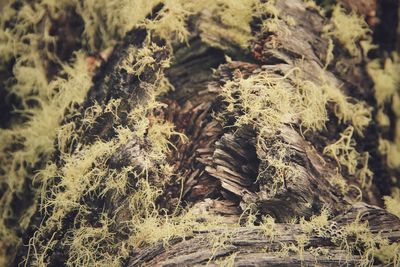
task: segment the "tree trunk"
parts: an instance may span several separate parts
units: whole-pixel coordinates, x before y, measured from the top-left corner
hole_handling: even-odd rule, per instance
[[[240,227],[225,227],[197,230],[185,238],[173,238],[167,243],[159,242],[154,245],[143,245],[128,253],[129,257],[123,259],[123,266],[194,266],[201,265],[218,266],[301,266],[305,265],[334,266],[345,264],[352,266],[365,264],[366,240],[355,233],[339,237],[332,233],[333,229],[344,229],[354,222],[361,226],[367,221],[370,232],[362,232],[364,236],[370,234],[389,241],[387,246],[400,240],[400,219],[381,208],[383,194],[387,194],[390,181],[384,158],[378,152],[378,128],[375,123],[375,113],[364,134],[354,134],[358,151],[369,151],[373,160],[369,166],[375,174],[371,187],[366,187],[346,168],[340,168],[337,162],[323,153],[324,147],[338,140],[346,127],[335,116],[335,106],[329,102],[326,129],[316,132],[303,131],[300,122],[289,122],[283,125],[271,136],[264,139],[267,146],[265,153],[274,154],[274,141],[284,143],[289,156],[283,159],[297,175],[295,180],[286,175],[278,186],[270,173],[261,171],[268,168],[268,162],[261,160],[257,146],[258,129],[251,125],[232,127],[238,111],[223,113],[226,104],[221,97],[221,88],[228,82],[241,77],[247,78],[264,71],[287,82],[287,90],[295,90],[298,79],[311,82],[320,87],[327,83],[337,86],[352,101],[361,101],[374,109],[377,105],[374,99],[373,85],[365,69],[365,56],[359,46],[359,56],[351,57],[335,38],[335,58],[327,65],[329,38],[322,30],[327,21],[318,11],[297,0],[277,1],[279,15],[276,19],[277,30],[261,32],[256,22],[253,26],[254,35],[250,51],[237,46],[230,36],[223,36],[208,25],[216,18],[206,12],[192,17],[189,23],[192,31],[188,45],[177,44],[170,48],[161,40],[148,35],[145,29],[136,28],[127,34],[122,43],[115,46],[111,54],[94,76],[94,84],[77,114],[66,114],[62,124],[75,122],[78,136],[69,142],[68,151],[56,151],[52,158],[58,169],[66,165],[59,156],[64,153],[76,154],[78,144],[92,145],[99,140],[106,142],[116,139],[116,128],[129,125],[127,114],[140,104],[148,101],[148,84],[160,84],[159,74],[164,72],[175,89],[160,97],[165,106],[159,110],[159,116],[173,123],[176,131],[186,135],[187,140],[172,137],[171,141],[174,147],[166,159],[184,179],[173,178],[163,184],[163,192],[157,199],[157,205],[171,214],[179,203],[190,211],[205,217],[215,215],[223,216],[226,224],[245,223],[255,213],[254,226]],[[89,217],[79,218],[76,210],[70,210],[57,227],[42,233],[36,243],[52,242],[54,248],[46,253],[51,266],[62,266],[69,256],[65,241],[71,237],[71,229],[78,227],[77,222],[84,220],[95,222],[105,213],[116,220],[112,226],[116,239],[126,239],[130,234],[123,222],[130,216],[128,199],[111,190],[101,195],[101,184],[99,189],[81,198],[80,202],[91,208]],[[126,143],[117,148],[105,163],[108,169],[118,172],[129,166],[143,166],[138,151],[148,145],[131,136]],[[140,75],[124,72],[123,67],[131,49],[141,49],[149,39],[162,48],[151,52],[156,63],[145,68]],[[39,202],[38,211],[32,218],[16,257],[14,264],[22,262],[28,253],[30,241],[38,227],[49,219],[52,210],[42,214]],[[299,223],[302,219],[311,220],[326,208],[330,210],[331,216],[323,232],[308,231]],[[91,127],[82,127],[86,111],[99,104],[103,112]],[[261,226],[264,215],[275,219],[273,236],[267,236]],[[332,178],[339,172],[347,182],[349,190],[344,194]],[[120,100],[115,117],[112,111],[106,111],[109,104]],[[163,63],[170,54],[174,55],[172,66],[166,69]],[[381,264],[383,259],[375,255],[372,263]],[[224,114],[225,125],[214,114]],[[304,244],[298,239],[305,235],[310,236]],[[383,241],[376,240],[376,251],[383,245]],[[298,69],[302,70],[299,76],[288,75]],[[46,189],[58,186],[56,178]],[[350,254],[344,242],[349,243],[354,250]],[[150,173],[148,178],[155,183],[159,180]],[[133,185],[126,193],[131,195],[136,189]],[[227,53],[233,60],[227,57],[221,47],[228,48]],[[339,65],[346,66],[346,71],[338,70]],[[361,188],[362,197],[359,193],[355,188]],[[107,182],[104,176],[100,184]],[[212,46],[218,42],[222,47]],[[34,263],[28,258],[28,265]]]

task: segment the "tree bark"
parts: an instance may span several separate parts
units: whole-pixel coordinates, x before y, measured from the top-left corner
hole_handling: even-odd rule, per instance
[[[207,23],[213,20],[212,14],[195,15],[191,20],[192,33],[188,45],[175,45],[171,51],[166,47],[151,56],[156,59],[155,67],[145,69],[139,77],[120,70],[130,48],[141,48],[148,37],[145,29],[137,28],[128,33],[123,42],[115,47],[111,55],[94,76],[94,84],[77,116],[65,116],[64,124],[73,121],[79,126],[86,110],[99,102],[103,110],[113,100],[121,100],[117,121],[109,111],[96,119],[96,124],[79,133],[79,139],[71,143],[72,148],[79,142],[89,145],[97,140],[111,140],[116,137],[114,129],[127,123],[126,114],[141,102],[146,101],[145,85],[156,81],[158,72],[164,71],[176,89],[162,97],[161,101],[169,105],[161,111],[164,117],[175,124],[177,131],[185,134],[188,138],[187,142],[172,140],[177,150],[168,156],[168,160],[185,178],[181,192],[181,186],[177,180],[170,181],[158,201],[160,207],[172,210],[180,200],[188,209],[200,213],[224,215],[227,222],[237,223],[245,209],[255,204],[259,221],[261,216],[270,215],[276,220],[276,235],[270,240],[258,227],[225,228],[196,232],[185,240],[176,238],[167,245],[161,243],[132,251],[126,266],[216,266],[231,256],[234,266],[299,266],[306,265],[335,266],[343,264],[354,266],[361,264],[361,258],[356,251],[352,257],[340,246],[328,238],[314,234],[305,246],[302,255],[290,251],[285,255],[277,253],[284,247],[299,243],[296,238],[305,233],[299,224],[288,223],[291,219],[303,217],[307,219],[319,213],[323,207],[329,207],[334,216],[329,222],[340,227],[359,218],[368,222],[372,234],[380,234],[392,242],[398,242],[400,238],[400,219],[380,208],[383,189],[390,183],[386,180],[384,161],[378,153],[378,135],[374,123],[366,129],[365,139],[357,136],[357,148],[362,151],[372,151],[374,162],[370,165],[376,174],[371,189],[363,189],[363,199],[355,204],[350,196],[344,196],[331,181],[338,168],[337,164],[322,153],[323,147],[338,138],[342,128],[331,114],[325,130],[317,133],[301,133],[300,124],[288,124],[281,128],[269,142],[279,139],[286,144],[291,156],[288,160],[300,175],[296,180],[288,179],[275,195],[270,192],[272,185],[271,177],[266,176],[263,182],[256,181],[263,163],[258,159],[256,149],[256,130],[250,126],[235,129],[223,127],[213,114],[222,110],[223,102],[219,96],[221,88],[226,82],[238,75],[247,77],[264,70],[286,79],[290,88],[292,79],[285,76],[289,70],[299,67],[302,71],[302,78],[322,86],[321,76],[327,77],[330,83],[340,86],[346,95],[374,106],[372,84],[364,68],[364,57],[349,58],[343,48],[336,43],[334,62],[326,68],[325,64],[329,41],[323,34],[324,17],[299,0],[276,1],[279,11],[278,32],[259,32],[258,25],[254,24],[254,37],[250,52],[236,46],[228,36],[220,36],[211,31],[207,31]],[[62,241],[67,238],[76,218],[76,213],[72,210],[62,222],[62,227],[44,234],[41,241],[51,240],[57,243],[49,254],[51,264],[55,266],[63,264],[67,256]],[[122,222],[126,215],[122,207],[128,207],[126,200],[110,192],[103,196],[93,195],[81,200],[90,204],[93,212],[105,212]],[[133,137],[108,160],[107,166],[117,171],[128,165],[141,165],[136,153],[142,145]],[[47,217],[38,212],[32,218],[30,226],[24,234],[24,244],[19,248],[15,263],[20,263],[29,250],[26,246],[39,224],[46,221]],[[224,44],[234,61],[226,60],[224,53],[220,48],[211,46],[203,41],[210,40]],[[211,248],[209,239],[222,234],[228,236],[221,247]],[[165,71],[161,63],[171,52],[175,56],[172,66]],[[341,173],[349,183],[361,187],[360,183],[346,171],[342,169]],[[311,247],[327,249],[329,253],[316,256],[309,251]],[[343,74],[333,67],[339,60],[349,68]],[[57,151],[52,159],[60,169],[64,163],[58,159],[61,151]],[[295,26],[283,19],[289,16],[296,21]],[[123,223],[117,223],[116,229],[123,232]],[[164,44],[162,40],[152,40],[160,45]]]
[[[230,255],[234,255],[234,266],[313,266],[317,264],[321,266],[337,266],[341,265],[360,266],[362,261],[358,255],[349,256],[346,251],[337,247],[328,239],[321,237],[312,237],[304,248],[305,252],[300,256],[294,253],[284,254],[275,253],[283,246],[297,243],[296,237],[305,232],[296,224],[289,224],[281,223],[276,226],[278,235],[272,239],[266,238],[260,229],[243,228],[235,229],[218,229],[200,232],[186,240],[174,240],[171,245],[165,248],[161,245],[155,246],[138,251],[136,255],[132,256],[128,266],[203,266],[207,264],[211,266],[221,266],[214,262],[218,259],[223,259]],[[354,206],[339,216],[332,219],[330,223],[336,222],[340,226],[352,221],[361,214],[362,221],[368,221],[372,233],[379,233],[393,241],[399,240],[400,236],[399,218],[376,207],[360,203]],[[214,251],[210,247],[209,241],[215,233],[219,234],[224,233],[230,237],[225,244]],[[330,252],[325,255],[317,255],[307,252],[307,248],[326,248]]]

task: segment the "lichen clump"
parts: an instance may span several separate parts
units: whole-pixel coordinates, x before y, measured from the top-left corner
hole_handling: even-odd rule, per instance
[[[373,266],[376,257],[386,265],[391,265],[396,266],[399,262],[399,250],[400,248],[398,243],[389,244],[389,239],[382,237],[380,233],[373,233],[369,228],[368,221],[362,221],[362,213],[358,214],[354,221],[340,225],[335,222],[329,221],[330,213],[328,209],[324,208],[319,215],[315,215],[309,220],[304,220],[303,217],[300,221],[300,227],[306,233],[302,237],[303,243],[291,246],[294,247],[299,251],[298,246],[308,242],[312,236],[316,236],[326,238],[330,240],[346,252],[346,261],[350,259],[354,253],[360,256],[360,266]]]
[[[354,56],[358,54],[360,50],[357,46],[358,42],[366,38],[370,30],[367,24],[364,19],[359,16],[354,12],[347,14],[344,8],[338,4],[333,9],[331,20],[330,19],[331,23],[325,27],[325,31],[339,40],[349,53],[350,55]]]
[[[26,122],[20,125],[16,125],[9,129],[2,129],[0,133],[1,139],[5,141],[1,143],[0,152],[1,158],[3,159],[1,168],[2,172],[0,178],[3,184],[5,192],[2,196],[1,207],[2,212],[1,217],[2,221],[6,220],[15,216],[10,208],[10,204],[13,199],[13,194],[23,194],[26,178],[31,174],[30,170],[41,161],[46,161],[55,149],[54,144],[59,126],[65,112],[73,112],[74,105],[82,102],[91,84],[90,76],[83,53],[77,53],[72,64],[63,64],[60,73],[61,76],[44,85],[41,90],[46,91],[46,95],[33,95],[25,98],[27,100],[32,100],[38,104],[33,107],[29,107],[29,105],[24,105],[24,109],[19,112],[26,118]],[[11,228],[1,227],[1,235],[8,240],[9,244],[16,244],[17,240]],[[36,210],[36,206],[33,206],[26,211],[25,216],[21,217],[18,225],[23,228],[27,227],[31,216]],[[35,77],[23,86],[28,86],[28,83],[33,89],[35,84]],[[18,150],[11,147],[20,147]]]
[[[390,101],[391,99],[399,89],[400,85],[400,79],[398,74],[400,71],[400,61],[398,53],[393,53],[391,58],[387,58],[382,65],[379,59],[371,60],[373,61],[368,62],[367,69],[374,83],[375,97],[379,106],[382,106],[386,102]]]
[[[319,86],[308,80],[303,80],[299,69],[295,68],[287,72],[285,76],[281,76],[264,71],[245,77],[239,75],[222,86],[221,95],[226,103],[225,112],[236,114],[233,126],[240,127],[251,124],[257,131],[257,153],[260,160],[268,163],[266,169],[260,171],[259,178],[273,168],[273,185],[270,191],[276,192],[278,187],[284,185],[284,179],[294,179],[298,175],[288,162],[288,158],[291,156],[286,144],[275,138],[276,132],[288,125],[299,125],[303,132],[312,131],[323,131],[328,118],[328,104],[333,103],[333,111],[341,123],[350,125],[335,144],[328,144],[323,152],[336,160],[339,166],[345,166],[350,174],[359,176],[362,187],[371,185],[372,172],[368,169],[369,152],[359,153],[355,148],[355,141],[352,139],[354,128],[361,137],[365,128],[371,120],[371,109],[363,102],[350,103],[349,98],[338,88],[326,82]]]
[[[373,175],[372,171],[368,167],[369,152],[365,152],[361,154],[355,149],[355,142],[352,136],[355,129],[351,126],[347,127],[341,135],[340,139],[336,141],[336,142],[325,147],[323,153],[335,159],[339,164],[339,166],[345,166],[349,174],[353,175],[357,175],[361,181],[361,186],[363,187],[371,185],[371,179]]]
[[[390,213],[394,214],[398,217],[400,218],[400,189],[398,188],[394,188],[392,191],[392,192],[391,196],[386,196],[384,197],[385,207]]]
[[[375,59],[369,62],[367,66],[367,70],[374,83],[375,98],[379,108],[377,115],[377,121],[381,127],[387,128],[388,127],[394,127],[394,132],[392,140],[385,136],[381,136],[379,140],[379,150],[382,155],[386,157],[386,164],[391,169],[400,169],[400,85],[400,81],[399,77],[400,65],[398,53],[392,53],[386,60]],[[394,115],[394,120],[389,119],[388,111],[391,111]]]

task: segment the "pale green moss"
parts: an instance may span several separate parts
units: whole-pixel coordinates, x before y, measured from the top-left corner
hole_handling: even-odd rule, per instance
[[[400,146],[398,143],[394,142],[384,139],[379,139],[379,151],[382,155],[386,156],[386,164],[387,164],[389,168],[395,169],[400,168]]]
[[[328,221],[330,216],[330,212],[327,208],[323,208],[320,214],[318,215],[313,215],[308,221],[303,218],[300,219],[300,224],[301,228],[306,234],[310,234],[312,233],[319,237],[327,237],[327,227],[329,226],[329,222]]]
[[[223,230],[225,229],[221,228],[219,233],[213,232],[212,231],[209,235],[211,247],[211,256],[209,259],[208,263],[209,263],[216,258],[215,257],[219,251],[225,249],[230,243],[231,235],[229,231],[225,231]]]
[[[340,226],[335,222],[329,221],[329,209],[322,209],[321,214],[312,216],[309,220],[301,219],[299,224],[305,234],[297,236],[297,244],[291,244],[283,246],[282,252],[292,251],[298,253],[300,257],[304,250],[304,245],[307,244],[312,237],[316,236],[328,239],[345,251],[346,255],[342,262],[346,263],[356,255],[360,255],[360,266],[373,266],[376,257],[388,266],[399,262],[399,244],[395,242],[390,244],[390,241],[379,233],[372,233],[368,225],[368,221],[361,222],[361,218],[360,214],[352,221]],[[326,253],[326,251],[319,251],[311,247],[306,250],[315,255],[315,253]],[[316,259],[318,264],[318,257]]]
[[[383,127],[389,127],[390,125],[390,120],[388,116],[384,111],[383,108],[379,108],[377,112],[376,119],[379,125]]]
[[[323,91],[310,81],[296,81],[296,88],[291,89],[290,86],[285,79],[297,69],[293,69],[287,73],[285,77],[279,77],[267,72],[261,72],[246,78],[239,77],[231,81],[229,81],[223,86],[221,94],[227,104],[226,111],[231,112],[235,109],[243,110],[242,114],[236,118],[235,126],[239,126],[249,124],[255,124],[262,132],[265,131],[271,133],[286,123],[295,123],[299,121],[305,129],[316,130],[322,129],[327,119],[326,104],[327,100],[323,93]]]
[[[1,167],[3,172],[0,176],[0,180],[8,185],[8,190],[1,198],[1,206],[2,210],[1,219],[4,220],[14,215],[10,213],[10,204],[12,200],[12,194],[21,192],[23,188],[28,171],[32,167],[42,160],[46,161],[49,156],[54,150],[54,141],[57,137],[57,133],[60,121],[63,117],[66,110],[71,110],[73,104],[82,102],[91,84],[90,75],[87,68],[86,61],[82,53],[77,53],[74,64],[62,64],[62,74],[64,78],[59,77],[49,83],[46,82],[41,90],[42,94],[35,97],[29,97],[37,101],[38,106],[31,108],[28,107],[20,112],[29,119],[26,123],[19,125],[7,130],[1,130],[0,135],[9,141],[1,143],[0,152],[0,157],[4,159]],[[35,212],[35,208],[31,207],[26,211],[25,216],[21,217],[20,225],[23,229],[28,225],[30,215]],[[21,148],[12,152],[9,148],[14,145],[21,145]],[[38,85],[33,79],[26,84],[34,85]],[[59,134],[59,140],[64,143],[63,136]],[[32,71],[38,71],[40,77],[40,69],[32,69]]]
[[[268,215],[266,216],[264,216],[262,221],[260,225],[260,227],[262,230],[264,235],[272,242],[277,234],[279,234],[276,229],[276,225],[275,220],[274,218]]]
[[[107,249],[110,249],[110,244],[115,235],[108,230],[111,223],[105,214],[101,214],[99,222],[100,227],[84,226],[80,226],[79,228],[73,229],[73,235],[65,241],[65,245],[69,246],[69,257],[65,264],[68,266],[121,266],[118,258],[106,253]],[[86,222],[80,222],[85,226]]]
[[[329,181],[333,186],[338,187],[342,195],[344,195],[348,192],[349,188],[349,186],[347,182],[339,172],[340,171],[336,170],[337,171],[335,175],[332,176],[329,180]]]
[[[378,105],[382,106],[385,102],[390,101],[392,97],[400,87],[400,79],[399,75],[400,71],[400,61],[398,53],[393,53],[391,58],[387,58],[382,67],[378,58],[367,63],[367,70],[370,76],[374,82],[375,95]]]
[[[187,27],[189,15],[207,12],[225,25],[221,29],[212,24],[209,30],[222,37],[227,36],[237,45],[246,46],[251,35],[250,20],[267,12],[272,18],[263,25],[277,31],[279,13],[272,1],[203,1],[163,0],[164,6],[153,20],[144,18],[160,1],[150,0],[73,1],[36,0],[22,5],[15,28],[5,30],[5,21],[15,15],[12,9],[6,8],[0,22],[0,52],[2,65],[15,57],[14,73],[17,83],[9,89],[25,101],[34,99],[38,103],[34,108],[26,106],[21,112],[29,118],[26,123],[0,132],[1,139],[6,141],[0,148],[1,157],[4,161],[5,175],[0,178],[10,188],[2,196],[2,207],[9,206],[12,194],[20,191],[28,168],[49,157],[55,148],[60,150],[60,161],[65,163],[60,167],[51,162],[35,176],[35,181],[42,184],[41,196],[42,208],[50,218],[38,228],[30,242],[29,253],[37,266],[47,266],[47,253],[53,249],[55,234],[45,242],[41,238],[51,229],[58,229],[62,218],[71,210],[75,210],[81,215],[89,212],[88,207],[81,200],[84,196],[98,194],[102,196],[111,190],[128,201],[129,218],[125,222],[130,232],[129,239],[116,241],[112,225],[118,222],[104,213],[96,227],[83,220],[80,227],[72,228],[64,244],[68,249],[67,265],[120,266],[122,258],[128,257],[130,251],[143,245],[163,242],[166,246],[172,237],[185,237],[192,234],[194,229],[210,229],[224,224],[222,218],[214,217],[200,224],[197,216],[185,211],[180,216],[162,216],[155,203],[162,191],[162,185],[153,182],[150,176],[159,176],[166,180],[175,173],[166,161],[167,155],[174,149],[170,139],[174,136],[185,140],[184,136],[174,130],[174,125],[156,115],[164,105],[157,100],[158,96],[170,89],[171,85],[162,73],[158,73],[156,82],[143,85],[147,98],[127,115],[129,127],[116,127],[117,138],[106,142],[98,140],[90,145],[79,144],[73,154],[67,145],[104,113],[109,112],[118,120],[117,112],[121,99],[113,99],[104,107],[97,103],[85,111],[79,130],[73,122],[59,127],[60,120],[68,109],[73,114],[72,104],[82,102],[91,84],[91,76],[84,53],[77,53],[73,64],[61,63],[48,48],[58,37],[49,35],[50,23],[47,11],[54,19],[61,15],[67,7],[75,10],[84,22],[83,42],[92,53],[110,47],[134,26],[143,26],[150,35],[167,39],[167,46],[174,42],[186,42],[190,34]],[[276,155],[265,153],[268,149],[265,138],[271,138],[280,127],[296,123],[304,130],[316,131],[323,130],[327,117],[326,104],[333,101],[335,114],[341,122],[350,123],[360,135],[370,120],[370,109],[363,103],[351,104],[337,87],[329,86],[320,87],[309,81],[297,80],[290,84],[287,78],[294,73],[294,68],[282,78],[263,71],[248,78],[236,77],[222,88],[222,95],[226,102],[228,113],[239,109],[242,113],[237,117],[236,126],[251,124],[257,129],[257,154],[275,168],[273,192],[289,176],[297,176],[286,160],[290,153],[283,142],[275,142]],[[372,251],[386,262],[399,262],[389,250],[398,250],[398,245],[371,238],[365,228],[356,224],[346,229],[345,235],[331,237],[341,244],[348,235],[355,234],[357,239],[368,244],[367,253]],[[148,41],[139,49],[132,49],[128,54],[123,68],[139,76],[148,67],[152,68],[156,61],[151,55],[163,48]],[[106,162],[116,149],[133,138],[140,144],[140,164],[126,167],[117,171],[108,169]],[[355,169],[365,181],[370,175],[367,165],[368,154],[359,154],[347,138],[343,147],[339,141],[330,150],[340,162],[343,153],[345,165],[354,170],[353,158],[364,167]],[[354,34],[341,33],[338,26],[329,30],[353,54],[356,43],[368,32],[360,22]],[[324,209],[321,215],[312,217],[309,225],[304,221],[300,221],[307,233],[315,232],[323,236],[328,214]],[[210,240],[213,257],[230,242],[230,235],[214,234]],[[60,64],[62,69],[50,82],[45,71],[44,55]],[[260,227],[266,237],[272,240],[276,234],[273,217],[264,217]],[[290,247],[302,257],[309,237],[305,235],[298,235],[296,246]],[[15,246],[18,240],[13,232],[1,226],[1,240]],[[345,21],[343,11],[338,7],[333,16],[335,26]],[[22,228],[26,227],[34,210],[30,209],[20,222]],[[133,176],[137,190],[128,195],[126,188]],[[9,154],[8,144],[22,144],[22,149]],[[248,215],[247,226],[254,226],[256,211]],[[282,18],[290,27],[296,24],[290,16]],[[9,209],[2,209],[2,220],[11,215]],[[234,259],[234,254],[221,264],[231,265]],[[168,59],[160,64],[166,68],[170,64]],[[55,176],[61,181],[51,187]],[[2,248],[0,260],[4,259],[6,251]],[[207,39],[203,40],[216,46],[220,44]],[[58,139],[58,147],[54,148],[54,139]],[[373,242],[380,244],[379,252]],[[326,64],[331,60],[328,52]]]
[[[400,218],[400,189],[398,188],[393,188],[391,196],[384,196],[384,198],[385,206],[386,210]]]
[[[296,171],[285,161],[290,155],[284,144],[277,139],[272,143],[265,144],[266,140],[274,136],[275,131],[287,124],[299,124],[303,131],[315,131],[323,129],[328,118],[327,111],[327,102],[334,102],[334,112],[341,122],[353,124],[342,135],[341,139],[325,148],[324,153],[334,158],[339,164],[347,167],[349,173],[358,177],[363,187],[371,184],[372,173],[368,168],[369,152],[359,153],[355,150],[352,137],[354,129],[361,135],[371,119],[371,109],[362,102],[350,103],[348,97],[340,91],[340,89],[327,83],[319,86],[310,81],[301,79],[301,75],[296,76],[292,73],[298,69],[293,69],[283,77],[276,76],[266,72],[260,72],[247,78],[239,77],[227,82],[222,88],[221,94],[226,104],[226,112],[240,112],[236,119],[234,126],[253,125],[258,130],[257,145],[257,152],[259,159],[268,163],[268,168],[260,172],[259,177],[263,176],[270,168],[274,169],[272,180],[274,181],[271,191],[273,196],[284,183],[285,179],[296,179]],[[288,76],[294,81],[294,88],[287,83]]]
[[[368,168],[369,152],[359,153],[355,148],[356,143],[354,139],[352,139],[354,129],[351,125],[340,134],[341,136],[336,142],[325,147],[323,153],[335,159],[339,166],[345,166],[350,175],[356,175],[360,180],[362,187],[367,187],[371,185],[373,173]]]
[[[358,134],[362,136],[364,130],[369,124],[372,118],[371,112],[372,108],[362,101],[357,101],[353,103],[349,101],[349,97],[344,94],[340,89],[340,88],[330,83],[326,82],[321,86],[324,93],[328,99],[328,101],[334,103],[334,115],[338,118],[340,122],[345,123],[351,124],[354,128]]]
[[[354,12],[347,14],[344,8],[338,4],[334,8],[332,14],[331,21],[330,19],[331,24],[329,24],[325,27],[325,31],[329,34],[337,38],[350,54],[354,56],[359,54],[359,50],[357,45],[360,40],[365,39],[370,31],[367,23],[360,17]]]
[[[332,39],[330,38],[328,38],[328,45],[326,54],[325,61],[324,69],[326,69],[330,63],[331,63],[334,58],[333,49],[334,51],[334,44]]]

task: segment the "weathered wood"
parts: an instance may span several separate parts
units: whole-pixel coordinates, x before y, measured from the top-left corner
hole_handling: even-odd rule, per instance
[[[132,256],[128,266],[218,266],[218,261],[230,256],[234,257],[234,262],[232,266],[338,266],[357,266],[361,264],[359,255],[349,255],[346,251],[333,243],[329,238],[319,237],[315,234],[308,241],[301,256],[297,253],[291,252],[287,254],[279,252],[284,245],[297,244],[297,237],[305,233],[298,224],[283,224],[275,224],[276,235],[272,238],[266,237],[260,228],[223,228],[200,232],[185,240],[175,240],[168,246],[164,248],[160,245],[144,249],[136,255]],[[342,215],[332,219],[329,223],[337,223],[338,227],[354,221],[357,216],[361,218],[360,223],[368,220],[371,233],[376,234],[380,233],[384,237],[394,241],[400,241],[400,219],[393,215],[377,207],[359,203],[349,209]],[[223,245],[212,251],[210,244],[217,234],[223,234],[227,236]],[[328,250],[328,254],[314,255],[307,250],[312,247]],[[350,236],[348,241],[352,242]]]
[[[165,47],[152,56],[156,61],[155,66],[145,68],[140,76],[122,71],[121,64],[128,57],[129,49],[140,49],[148,36],[144,29],[136,29],[127,34],[123,42],[115,47],[113,52],[94,78],[94,85],[80,109],[81,113],[72,117],[66,115],[64,122],[74,121],[79,128],[85,110],[98,102],[103,110],[110,101],[117,99],[122,100],[118,110],[119,119],[115,119],[108,111],[96,119],[96,123],[79,133],[82,143],[90,144],[97,140],[112,140],[115,136],[114,127],[127,125],[126,114],[139,103],[146,100],[144,86],[156,81],[158,72],[164,71],[161,61],[173,52],[175,57],[173,64],[165,73],[176,89],[160,98],[167,106],[159,111],[162,117],[174,123],[177,131],[185,134],[189,140],[171,139],[176,148],[168,156],[167,160],[173,167],[173,172],[183,177],[183,182],[175,176],[165,186],[164,191],[157,201],[158,206],[171,212],[180,202],[194,214],[222,215],[230,225],[237,223],[244,210],[254,203],[257,211],[257,224],[261,216],[270,215],[277,221],[275,238],[267,238],[258,227],[235,227],[196,232],[185,240],[173,239],[168,247],[161,244],[140,248],[131,252],[128,266],[214,266],[229,256],[234,257],[234,266],[298,266],[318,264],[324,266],[336,266],[341,264],[360,265],[360,255],[352,255],[330,240],[316,235],[311,236],[301,257],[291,251],[286,257],[278,253],[284,245],[297,244],[297,237],[305,232],[299,224],[284,223],[294,218],[304,217],[308,218],[320,212],[323,207],[328,207],[336,217],[329,222],[344,225],[355,220],[361,214],[361,220],[367,219],[372,233],[380,233],[392,242],[400,240],[400,219],[382,209],[362,203],[351,206],[350,202],[330,182],[336,171],[337,164],[322,155],[322,148],[330,141],[335,140],[341,130],[334,121],[328,122],[327,130],[314,134],[302,134],[300,127],[296,122],[282,126],[271,140],[265,140],[266,144],[279,140],[287,146],[291,156],[286,159],[299,175],[294,179],[285,176],[285,182],[276,192],[272,192],[273,178],[268,173],[260,174],[267,166],[257,158],[256,143],[257,131],[250,126],[239,128],[224,127],[213,114],[222,110],[223,104],[219,95],[222,86],[239,74],[247,77],[263,70],[283,78],[287,72],[297,67],[302,69],[302,78],[320,85],[322,75],[330,82],[341,87],[351,98],[368,101],[372,96],[371,84],[362,70],[362,58],[346,62],[352,65],[349,72],[343,74],[324,64],[329,40],[322,35],[325,18],[298,0],[276,1],[280,12],[277,32],[255,32],[250,55],[237,46],[228,37],[214,36],[206,27],[213,19],[211,14],[205,13],[192,19],[194,30],[188,46],[176,45],[172,51]],[[104,212],[116,217],[116,223],[112,226],[116,233],[116,239],[129,236],[122,222],[129,217],[129,204],[125,197],[115,196],[111,190],[105,196],[98,194],[80,200],[91,204],[93,216]],[[43,234],[41,241],[48,241],[54,236],[57,244],[53,251],[48,252],[51,264],[56,265],[65,262],[68,249],[62,245],[78,216],[72,210],[63,221],[61,227]],[[124,145],[118,148],[106,163],[108,167],[117,171],[126,166],[134,165],[140,168],[142,161],[139,151],[147,145],[133,138]],[[46,221],[47,217],[38,212],[32,219],[31,226],[24,235],[24,243],[20,248],[15,263],[19,263],[27,252],[26,245],[39,224]],[[206,44],[201,40],[220,43],[240,60],[225,62],[223,51]],[[222,234],[227,237],[223,245],[215,250],[210,245],[210,239]],[[308,249],[312,247],[326,248],[330,253],[316,257]],[[365,146],[377,146],[377,136],[372,132],[371,143]],[[57,158],[62,151],[57,151],[53,158],[61,169],[63,163]],[[293,25],[285,20],[290,15],[297,23]],[[293,89],[291,77],[287,78],[288,90]],[[371,203],[377,203],[374,197],[364,197]],[[229,114],[226,119],[233,121],[235,114]],[[349,179],[353,178],[344,170],[342,174]],[[383,166],[376,164],[374,168],[378,170]],[[162,41],[152,40],[162,45]],[[135,191],[133,186],[128,192]]]

